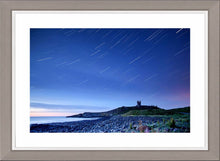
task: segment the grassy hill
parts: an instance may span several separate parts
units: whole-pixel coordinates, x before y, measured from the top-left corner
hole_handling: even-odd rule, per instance
[[[150,109],[152,110],[147,109],[131,110],[123,114],[123,116],[130,116],[145,115],[170,115],[179,114],[190,113],[190,107],[182,107],[184,108],[179,108],[167,110],[158,108],[159,109]]]
[[[66,117],[81,117],[85,118],[98,117],[105,117],[117,115],[130,116],[147,115],[171,115],[178,114],[189,113],[190,111],[190,107],[179,108],[173,109],[168,110],[162,109],[156,106],[142,106],[138,107],[138,106],[125,107],[123,106],[109,111],[103,112],[87,112],[80,114],[69,116]]]

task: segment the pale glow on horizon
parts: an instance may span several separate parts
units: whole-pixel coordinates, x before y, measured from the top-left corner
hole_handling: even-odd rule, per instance
[[[35,117],[48,116],[48,117],[51,116],[68,116],[76,114],[77,113],[69,113],[55,112],[42,112],[44,113],[40,112],[30,112],[30,117]]]
[[[41,108],[31,107],[30,110],[30,117],[37,117],[46,116],[44,117],[49,116],[68,116],[73,115],[78,113],[73,112],[69,112],[61,109],[51,109]]]
[[[51,104],[35,103],[31,103],[30,108],[30,117],[35,117],[48,116],[67,116],[74,115],[85,112],[99,112],[111,110],[105,108],[97,107],[95,108],[99,108],[97,109],[89,109],[92,107],[94,107],[94,106],[89,107],[80,105],[77,107],[78,106],[66,105],[61,105]]]

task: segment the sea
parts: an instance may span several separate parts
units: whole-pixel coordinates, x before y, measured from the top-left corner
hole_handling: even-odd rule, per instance
[[[95,120],[99,118],[76,118],[56,116],[52,116],[50,117],[30,117],[30,124],[41,124],[52,123],[56,123],[69,122],[76,121],[91,120]]]

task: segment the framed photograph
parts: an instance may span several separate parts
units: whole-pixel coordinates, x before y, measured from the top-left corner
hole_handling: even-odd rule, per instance
[[[168,160],[172,159],[179,160],[212,160],[219,159],[219,1],[167,1],[161,3],[149,1],[116,1],[64,1],[36,1],[32,2],[26,1],[2,1],[1,14],[2,18],[1,29],[1,117],[1,159],[6,160],[111,160]],[[175,154],[182,154],[182,158],[172,154]]]
[[[67,28],[60,29],[53,28],[30,28],[30,83],[25,83],[30,85],[30,133],[141,133],[190,133],[190,44],[190,28],[170,29],[158,28],[154,29],[140,28]],[[95,14],[107,16],[113,13],[95,12]],[[164,87],[164,94],[158,95],[155,91],[161,91]],[[123,11],[118,13],[114,12],[117,16],[123,15]],[[167,70],[161,70],[160,66],[166,66]],[[165,97],[169,92],[172,96],[169,98]],[[178,46],[178,49],[172,49],[173,46]],[[130,18],[131,12],[126,12]],[[181,107],[169,108],[177,105]],[[159,103],[163,108],[156,106]],[[181,91],[173,92],[175,89]],[[93,15],[94,11],[88,14]],[[162,100],[161,104],[157,99]],[[163,54],[169,52],[173,54]],[[175,64],[170,65],[171,62]]]

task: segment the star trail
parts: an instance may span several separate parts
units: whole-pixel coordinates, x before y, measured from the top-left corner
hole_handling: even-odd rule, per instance
[[[181,28],[171,29],[42,29],[30,29],[30,30],[30,91],[31,111],[37,115],[44,113],[53,113],[53,115],[65,115],[82,112],[111,110],[111,109],[123,106],[131,106],[136,105],[136,101],[141,100],[144,105],[155,105],[166,109],[189,106],[190,102],[190,29]]]

